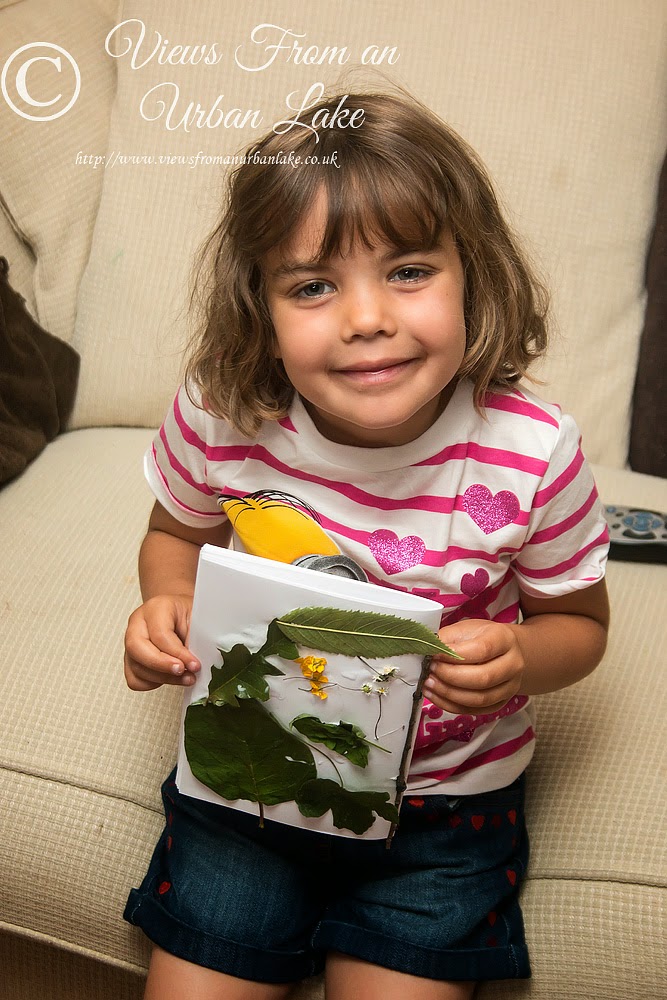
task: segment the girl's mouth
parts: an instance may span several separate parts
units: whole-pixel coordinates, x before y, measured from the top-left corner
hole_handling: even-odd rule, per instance
[[[414,358],[401,361],[389,360],[385,361],[364,363],[337,370],[337,374],[342,375],[345,379],[356,383],[369,385],[386,383],[403,374],[412,364]]]

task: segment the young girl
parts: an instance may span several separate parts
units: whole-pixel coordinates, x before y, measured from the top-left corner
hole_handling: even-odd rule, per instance
[[[275,998],[287,996],[293,984],[326,967],[327,998],[450,1000],[471,997],[476,981],[530,975],[517,896],[529,854],[523,818],[523,775],[535,743],[532,696],[573,684],[594,669],[605,649],[609,613],[603,577],[608,536],[574,421],[517,384],[545,345],[545,300],[501,215],[486,173],[465,143],[425,108],[401,97],[362,94],[332,97],[281,134],[268,134],[233,173],[224,214],[208,245],[211,268],[205,320],[180,391],[146,459],[146,475],[157,498],[139,560],[144,604],[129,618],[124,672],[132,690],[191,684],[200,665],[187,646],[196,564],[202,543],[228,545],[232,529],[219,503],[260,490],[282,491],[316,513],[329,538],[377,584],[422,594],[443,604],[441,639],[464,659],[433,658],[400,826],[389,851],[383,841],[358,841],[283,826],[179,795],[172,776],[163,787],[167,823],[143,886],[131,893],[125,915],[154,941],[146,998]],[[349,116],[332,116],[342,99]]]

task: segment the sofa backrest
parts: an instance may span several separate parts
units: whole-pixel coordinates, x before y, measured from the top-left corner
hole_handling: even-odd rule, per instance
[[[552,291],[555,335],[549,360],[538,372],[547,383],[539,391],[574,414],[583,430],[585,450],[594,462],[625,465],[636,355],[643,314],[643,267],[667,131],[665,43],[667,36],[667,9],[661,0],[557,0],[553,3],[530,0],[449,0],[409,9],[401,0],[343,0],[337,6],[274,0],[269,4],[227,4],[206,0],[185,7],[175,0],[123,0],[117,12],[114,2],[70,0],[78,16],[55,14],[47,0],[23,0],[0,11],[0,61],[5,65],[17,47],[38,39],[58,42],[81,68],[81,93],[69,112],[47,123],[23,119],[0,97],[0,197],[36,255],[34,302],[41,323],[74,345],[82,355],[81,381],[72,427],[116,424],[154,426],[160,421],[179,376],[181,350],[188,333],[187,293],[193,252],[216,217],[226,169],[215,157],[231,157],[274,123],[292,116],[287,101],[296,107],[320,84],[346,91],[399,83],[429,105],[477,148],[495,180],[503,205]]]

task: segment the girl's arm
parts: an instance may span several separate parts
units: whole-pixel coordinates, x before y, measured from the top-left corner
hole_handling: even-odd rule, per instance
[[[189,629],[195,578],[200,547],[206,543],[227,547],[231,534],[229,522],[206,529],[191,528],[181,523],[156,502],[150,517],[147,534],[142,544],[139,557],[139,576],[144,603],[130,615],[125,637],[125,676],[130,689],[144,691],[154,689],[165,683],[188,685],[194,682],[194,673],[200,669],[200,664],[186,646]]]
[[[524,620],[519,624],[505,624],[479,619],[465,620],[439,630],[440,638],[464,658],[462,663],[442,655],[433,658],[430,677],[425,684],[425,693],[436,705],[453,714],[487,714],[498,710],[517,694],[535,695],[557,690],[576,682],[590,673],[601,660],[605,650],[609,623],[609,607],[605,583],[601,581],[590,587],[559,598],[537,599],[525,594],[520,595]]]

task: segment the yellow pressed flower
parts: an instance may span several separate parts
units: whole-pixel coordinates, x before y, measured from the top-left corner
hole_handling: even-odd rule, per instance
[[[323,673],[327,662],[325,658],[317,657],[310,655],[305,657],[300,657],[295,660],[299,665],[302,673],[305,678],[310,681],[310,693],[323,700],[327,698],[327,693],[322,690],[322,685],[328,683],[328,677]]]
[[[297,658],[296,661],[300,666],[303,675],[308,679],[316,679],[318,675],[322,675],[327,662],[325,658],[321,658],[310,655],[309,656]]]

